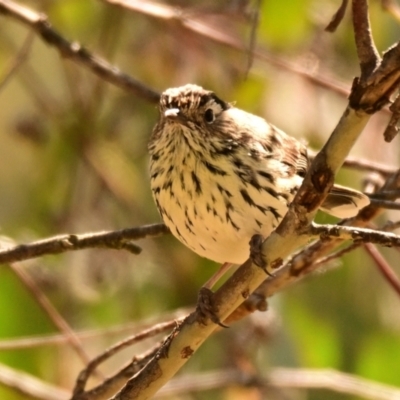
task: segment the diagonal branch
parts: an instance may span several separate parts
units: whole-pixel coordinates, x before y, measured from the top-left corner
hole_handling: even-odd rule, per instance
[[[209,25],[178,8],[164,3],[160,3],[141,0],[101,0],[104,2],[152,18],[176,25],[186,30],[219,44],[243,53],[249,53],[246,44],[224,31],[215,29],[215,27]],[[273,55],[264,50],[254,49],[253,57],[266,62],[276,67],[296,74],[318,86],[334,91],[342,96],[347,97],[349,93],[347,86],[339,82],[321,75],[317,75],[299,66],[298,63],[293,63]]]
[[[97,75],[103,79],[135,94],[151,102],[157,103],[159,99],[159,93],[135,79],[119,70],[117,67],[111,65],[107,61],[92,53],[78,43],[69,41],[53,28],[46,15],[34,11],[13,1],[7,0],[0,0],[0,14],[11,16],[32,29],[49,45],[55,47],[60,53],[62,57],[68,58],[88,68]]]
[[[393,61],[388,69],[384,59],[374,73],[382,79],[369,79],[354,88],[358,95],[351,97],[351,101],[327,143],[314,160],[287,214],[278,227],[261,246],[261,253],[265,268],[272,270],[281,265],[290,254],[308,241],[308,236],[303,234],[311,223],[320,205],[323,201],[334,181],[335,175],[368,121],[371,113],[381,108],[387,100],[387,95],[397,89],[397,77],[390,74],[385,76],[385,71],[400,73],[400,59]],[[111,399],[118,400],[127,398],[148,399],[175,374],[196,351],[200,346],[216,329],[216,325],[210,322],[205,325],[198,323],[196,314],[191,314],[184,322],[180,328],[164,345],[155,358],[149,362],[143,370],[129,381],[123,389]],[[218,316],[222,322],[265,280],[265,272],[248,259],[214,295],[215,304],[219,310]]]
[[[363,81],[368,78],[377,67],[379,65],[380,59],[374,43],[370,26],[368,11],[368,4],[366,0],[352,0],[352,10],[354,33],[357,51],[360,64],[361,74],[360,80]]]
[[[328,25],[325,29],[325,31],[330,32],[335,32],[337,28],[343,19],[347,8],[348,2],[348,0],[342,0],[342,2],[339,8],[334,15]]]
[[[34,298],[35,300],[58,330],[64,334],[71,346],[76,352],[85,365],[91,360],[83,347],[79,338],[68,323],[55,307],[44,293],[38,288],[36,283],[32,277],[18,264],[12,264],[11,269],[30,293]]]
[[[0,364],[0,383],[15,390],[20,393],[26,398],[42,400],[66,400],[70,397],[67,391],[44,382],[33,376],[27,373],[13,369],[3,364]]]
[[[32,46],[33,40],[34,35],[30,31],[21,48],[16,55],[6,70],[3,77],[0,80],[0,92],[7,85],[11,78],[16,72],[21,65],[25,62],[29,55]]]
[[[398,23],[400,20],[400,8],[396,1],[397,0],[381,0],[381,5],[384,10],[386,10]]]
[[[90,361],[84,370],[79,374],[74,391],[74,398],[79,399],[80,396],[85,397],[84,389],[88,380],[91,375],[99,365],[107,360],[118,352],[138,342],[149,338],[169,330],[181,322],[178,319],[166,322],[157,324],[137,334],[127,338],[114,345]]]
[[[377,266],[379,270],[386,280],[395,291],[400,296],[400,281],[388,263],[385,259],[376,248],[376,247],[371,244],[366,243],[364,247],[367,252],[374,261]]]
[[[333,183],[334,174],[340,166],[354,142],[362,130],[369,118],[368,114],[360,112],[347,108],[337,128],[320,155],[316,157],[312,166],[287,215],[277,229],[264,243],[262,247],[262,252],[266,266],[272,269],[277,266],[297,248],[306,243],[309,238],[305,235],[299,235],[312,219],[328,190],[328,186]],[[159,352],[157,356],[149,362],[141,372],[128,381],[125,387],[111,400],[121,400],[127,398],[148,399],[175,374],[195,352],[206,339],[213,333],[217,326],[212,323],[202,325],[198,323],[196,314],[191,314],[180,327],[180,331],[175,333]],[[214,298],[220,320],[225,320],[265,279],[265,272],[248,259],[215,294]],[[316,190],[313,181],[317,184]]]
[[[319,240],[303,248],[291,257],[282,268],[275,273],[273,277],[266,280],[260,286],[255,293],[262,297],[269,297],[291,284],[296,282],[308,274],[314,271],[322,265],[320,262],[322,257],[328,254],[344,241],[337,238],[323,239],[323,241]],[[357,216],[351,219],[343,221],[342,226],[351,226],[364,227],[368,222],[379,214],[380,210],[376,206],[371,204],[359,212]],[[400,170],[388,178],[381,191],[391,191],[400,188]],[[384,230],[390,230],[390,226],[388,228]]]
[[[116,373],[109,377],[99,385],[94,387],[87,391],[74,394],[71,400],[110,400],[112,395],[122,388],[128,378],[138,373],[151,360],[158,355],[160,344],[157,344],[145,353],[135,357],[118,371]]]

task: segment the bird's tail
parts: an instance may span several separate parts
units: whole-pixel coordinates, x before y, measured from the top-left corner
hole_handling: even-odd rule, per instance
[[[321,210],[331,215],[342,219],[345,218],[349,218],[355,216],[361,209],[370,204],[368,196],[354,189],[338,185],[335,184],[332,188],[324,202],[321,207]]]

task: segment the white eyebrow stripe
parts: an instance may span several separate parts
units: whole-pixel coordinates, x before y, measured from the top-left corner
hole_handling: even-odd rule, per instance
[[[218,104],[213,98],[207,105],[206,109],[212,109],[215,115],[219,115],[223,110],[223,109],[220,104]]]

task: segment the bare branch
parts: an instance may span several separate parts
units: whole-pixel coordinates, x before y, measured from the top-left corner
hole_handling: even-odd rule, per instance
[[[347,157],[343,164],[343,167],[350,168],[361,171],[366,171],[375,172],[385,176],[393,174],[397,171],[398,167],[391,167],[387,165],[371,161],[372,160],[363,159],[356,157]]]
[[[346,394],[366,399],[375,400],[393,400],[400,396],[400,390],[395,387],[378,383],[349,374],[340,372],[335,370],[287,368],[273,368],[266,377],[247,373],[237,369],[209,371],[210,372],[177,378],[168,383],[154,398],[159,399],[169,396],[177,396],[189,392],[210,390],[220,388],[240,385],[244,387],[273,388],[323,389],[327,389],[334,392]]]
[[[19,67],[23,64],[28,57],[33,41],[34,35],[30,32],[24,42],[21,48],[12,61],[4,74],[4,75],[0,81],[0,92],[4,88],[11,78],[17,71]]]
[[[360,57],[362,73],[360,81],[355,82],[349,106],[327,144],[317,156],[300,190],[287,215],[273,235],[264,242],[261,250],[266,265],[271,269],[282,264],[284,259],[296,249],[307,242],[308,237],[298,233],[305,232],[333,182],[336,173],[369,118],[368,114],[376,111],[388,102],[390,96],[397,87],[399,76],[398,48],[394,47],[386,53],[380,68],[372,68],[370,48],[362,41],[364,37],[361,33],[356,40]],[[214,324],[200,325],[196,314],[192,314],[168,339],[163,346],[141,372],[131,379],[122,391],[113,400],[129,397],[148,398],[181,367],[216,328]],[[104,73],[97,70],[102,65],[102,60],[96,59],[94,65],[90,64],[94,57],[80,46],[68,42],[52,29],[46,19],[10,1],[0,1],[0,11],[19,19],[34,29],[45,41],[54,45],[63,53],[87,66],[100,75]],[[215,302],[218,307],[221,320],[226,320],[232,313],[265,279],[265,273],[249,260],[227,281],[215,295]],[[39,253],[33,257],[44,254],[53,254],[65,251],[76,245],[77,237],[81,246],[91,239],[83,235],[66,235],[54,238],[60,250]],[[222,38],[221,43],[226,39],[224,35],[194,21],[172,15],[171,20],[184,24],[189,22],[190,28],[206,36]],[[125,238],[116,240],[111,246],[107,240],[97,247],[126,248],[134,252],[139,249]],[[127,377],[138,371],[136,364],[133,363],[112,378],[120,384]],[[365,32],[363,13],[355,17],[358,32]],[[296,279],[295,271],[278,270],[276,276]],[[109,397],[110,390],[118,385],[111,385],[98,388],[103,392],[103,398]],[[342,230],[343,238],[353,238],[354,231]],[[154,102],[158,95],[154,93],[145,97]],[[367,4],[354,1],[354,8]],[[34,244],[46,247],[42,241]],[[230,37],[225,43],[232,43]],[[369,74],[374,70],[374,76]],[[91,395],[95,396],[95,390]]]
[[[279,270],[275,272],[273,277],[265,280],[255,292],[261,296],[269,297],[291,284],[296,282],[308,274],[314,271],[322,265],[319,261],[323,257],[327,255],[340,244],[343,243],[343,239],[333,238],[323,240],[319,240],[303,248],[296,253],[292,254],[288,262]],[[356,217],[343,221],[342,226],[354,226],[361,227],[365,226],[368,222],[379,214],[380,209],[372,204],[360,211]],[[389,177],[381,190],[389,192],[400,188],[400,171],[395,172],[397,173]],[[397,228],[395,223],[392,229],[389,225],[383,229],[386,231]]]
[[[268,304],[266,298],[266,296],[260,293],[254,292],[237,308],[224,320],[224,324],[228,325],[240,320],[244,318],[248,315],[253,313],[256,311],[265,312],[268,308]]]
[[[368,5],[367,0],[353,0],[352,5],[353,25],[357,51],[360,64],[361,74],[360,81],[362,82],[368,78],[377,67],[380,61],[380,59],[374,43],[371,31],[368,10]]]
[[[349,101],[352,108],[359,110],[363,110],[368,113],[372,113],[378,111],[385,105],[390,102],[390,97],[398,88],[400,77],[399,61],[400,59],[400,43],[397,43],[385,52],[379,67],[368,77],[367,81],[362,81],[356,78],[353,83],[352,93],[349,98]]]
[[[33,29],[46,43],[57,48],[63,57],[67,57],[83,65],[105,80],[123,89],[131,92],[151,102],[158,102],[159,93],[141,83],[99,57],[91,53],[76,42],[70,42],[52,27],[46,16],[10,0],[0,0],[0,13],[16,19]],[[244,53],[247,52],[246,45],[224,33],[218,31],[192,18],[185,16],[179,9],[163,4],[140,2],[133,0],[102,0],[108,3],[147,15],[156,18],[179,23],[182,27],[214,41]],[[329,89],[344,96],[349,95],[346,86],[322,76],[317,76],[312,72],[305,70],[297,65],[275,57],[264,51],[254,50],[254,57],[266,61],[275,66],[297,74],[319,86]]]
[[[34,11],[11,0],[0,0],[0,13],[14,18],[21,22],[35,31],[47,44],[56,48],[60,53],[62,57],[68,58],[82,65],[90,70],[103,79],[137,95],[151,102],[157,103],[159,99],[159,93],[139,81],[120,71],[117,67],[113,66],[103,59],[90,52],[78,43],[69,41],[53,28],[46,15],[37,13]]]
[[[68,340],[68,342],[78,355],[84,364],[85,365],[89,362],[90,358],[84,350],[79,338],[78,338],[73,330],[67,322],[53,305],[44,293],[37,287],[36,283],[28,273],[21,267],[17,264],[12,264],[11,269],[17,276],[31,294],[36,302],[43,310],[55,326],[58,329],[65,335]]]
[[[382,6],[383,9],[387,11],[399,22],[400,22],[400,8],[396,1],[397,0],[381,0]]]
[[[0,364],[0,383],[13,389],[25,396],[40,400],[68,400],[70,395],[67,391],[44,382],[24,372],[16,370],[2,364]]]
[[[392,58],[388,67],[388,56],[374,72],[379,79],[364,79],[362,85],[356,85],[357,95],[350,97],[350,103],[327,143],[315,158],[285,217],[277,228],[263,243],[260,252],[265,267],[271,270],[282,265],[284,259],[308,241],[308,235],[302,235],[310,224],[332,185],[336,174],[369,119],[369,113],[380,108],[387,100],[387,93],[396,89],[397,81],[391,73],[400,74],[400,59]],[[216,328],[211,322],[205,325],[199,323],[196,314],[191,314],[183,323],[178,332],[171,336],[155,359],[151,360],[141,372],[128,381],[127,385],[112,400],[121,400],[127,397],[142,399],[151,397],[156,391],[172,377]],[[220,321],[224,321],[249,295],[255,291],[265,279],[265,272],[248,259],[222,286],[214,295],[214,299]],[[285,278],[282,271],[278,270],[275,275]],[[384,73],[389,72],[389,77]]]
[[[400,396],[400,391],[398,388],[378,383],[333,370],[294,369],[278,368],[273,370],[269,377],[271,382],[280,387],[305,388],[323,388],[342,393],[346,393],[372,400],[392,400]]]
[[[153,326],[155,322],[162,323],[159,321],[170,322],[173,320],[180,319],[184,316],[193,311],[193,307],[184,307],[162,315],[162,316],[153,317],[140,321],[90,330],[75,331],[75,333],[80,340],[84,341],[107,337],[124,334],[130,334],[134,331],[140,331],[146,329],[150,326]],[[21,337],[10,339],[4,339],[0,340],[0,350],[9,350],[31,348],[41,346],[62,345],[69,341],[65,335],[59,334],[53,334],[51,335],[37,335],[25,337]]]
[[[388,125],[384,133],[384,138],[386,142],[390,142],[397,136],[399,128],[398,127],[399,122],[400,118],[400,96],[397,96],[396,100],[393,103],[389,108],[392,113],[393,113],[390,120]]]
[[[314,264],[315,267],[320,267],[318,266],[324,265],[334,260],[336,260],[340,258],[344,255],[350,252],[351,252],[361,246],[361,244],[357,243],[353,243],[348,246],[342,249],[340,249],[328,255],[317,260]]]
[[[400,221],[388,221],[382,229],[382,230],[389,231],[395,230],[399,228],[400,228]]]
[[[167,322],[158,324],[138,334],[132,336],[122,341],[111,347],[90,361],[86,368],[79,374],[74,391],[74,396],[80,396],[83,394],[87,381],[92,373],[99,365],[107,360],[118,352],[134,344],[164,332],[172,328],[182,321],[177,320]]]
[[[322,156],[316,158],[285,218],[274,233],[270,235],[263,245],[262,254],[266,265],[272,266],[277,265],[295,249],[303,244],[308,240],[306,236],[298,235],[299,228],[303,230],[311,220],[333,181],[334,174],[340,166],[352,145],[364,126],[368,119],[367,114],[357,114],[351,110],[347,109],[339,125],[325,147],[321,152]],[[123,389],[112,400],[121,400],[128,396],[140,398],[147,398],[154,394],[191,356],[209,335],[216,329],[216,325],[212,324],[202,325],[198,323],[196,314],[192,314],[182,324],[179,334],[175,334],[169,342],[165,344],[166,350],[162,352],[145,367],[141,373],[131,379]],[[248,260],[232,276],[214,295],[215,304],[219,311],[220,321],[224,321],[265,279],[265,272]],[[317,192],[314,192],[313,177],[318,177],[317,182]],[[169,356],[164,356],[166,351]]]
[[[246,68],[245,76],[247,77],[248,74],[253,64],[254,58],[254,50],[256,46],[257,33],[257,29],[259,25],[260,11],[261,4],[261,0],[257,0],[251,15],[251,24],[250,41],[248,51],[248,60]]]
[[[351,240],[355,242],[380,244],[379,245],[390,247],[400,247],[400,236],[390,232],[386,232],[363,228],[337,225],[321,225],[314,223],[312,223],[307,231],[309,234],[317,236],[322,240],[333,238],[339,238],[343,240]]]
[[[128,228],[116,231],[106,231],[97,233],[81,234],[72,234],[60,235],[28,244],[23,244],[0,250],[0,264],[11,263],[51,254],[58,254],[69,251],[73,251],[91,248],[123,249],[135,254],[139,254],[141,249],[129,241],[143,239],[150,237],[157,237],[169,233],[169,231],[164,224],[153,224],[134,228]]]
[[[378,268],[381,273],[389,284],[396,292],[400,297],[400,280],[396,275],[393,270],[384,258],[376,248],[376,247],[371,244],[365,244],[364,247],[367,252],[374,261]]]
[[[224,32],[218,30],[187,14],[180,9],[163,3],[149,2],[141,0],[102,0],[102,1],[149,17],[179,25],[182,28],[188,30],[212,41],[246,54],[248,51],[246,44]],[[348,85],[341,83],[330,78],[315,74],[314,71],[311,72],[295,63],[276,57],[264,50],[254,49],[254,57],[270,64],[276,67],[296,74],[320,87],[326,88],[345,97],[349,95]]]
[[[343,19],[347,8],[348,2],[348,0],[342,0],[342,2],[339,8],[332,18],[328,25],[325,29],[325,31],[330,32],[335,32],[337,28]]]
[[[76,42],[70,42],[53,28],[45,15],[37,13],[11,0],[0,0],[0,13],[13,17],[33,29],[48,44],[57,48],[63,57],[67,57],[85,66],[102,78],[115,85],[138,95],[151,102],[158,102],[159,94],[105,61],[97,56],[91,53]],[[163,19],[181,23],[182,27],[222,44],[243,52],[247,52],[245,44],[194,19],[182,15],[181,11],[168,5],[124,0],[102,0],[109,3],[159,19]],[[253,56],[266,61],[275,66],[292,72],[318,85],[329,89],[344,96],[348,96],[348,91],[345,86],[324,77],[315,75],[297,65],[275,57],[263,51],[255,50]],[[379,109],[387,102],[380,104]]]
[[[388,209],[396,210],[400,210],[400,203],[388,200],[371,198],[370,200],[371,204],[373,204],[378,207]]]
[[[112,376],[108,378],[99,385],[85,392],[74,394],[71,400],[110,400],[111,396],[123,387],[126,383],[128,379],[138,373],[148,362],[156,357],[160,350],[160,345],[158,344],[141,356],[135,356],[129,363]]]

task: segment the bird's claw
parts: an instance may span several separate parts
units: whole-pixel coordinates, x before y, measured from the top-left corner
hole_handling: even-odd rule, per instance
[[[210,289],[206,287],[202,287],[199,292],[196,310],[197,317],[197,321],[201,324],[206,325],[207,320],[211,320],[214,323],[224,328],[228,328],[228,326],[222,323],[220,319],[217,314],[218,312],[218,308],[215,303],[214,298],[214,293]]]
[[[250,258],[253,262],[256,265],[262,269],[268,276],[272,277],[275,276],[268,271],[266,262],[264,260],[261,250],[261,246],[264,240],[263,236],[259,234],[256,234],[252,236],[252,237],[249,244],[250,244]]]

